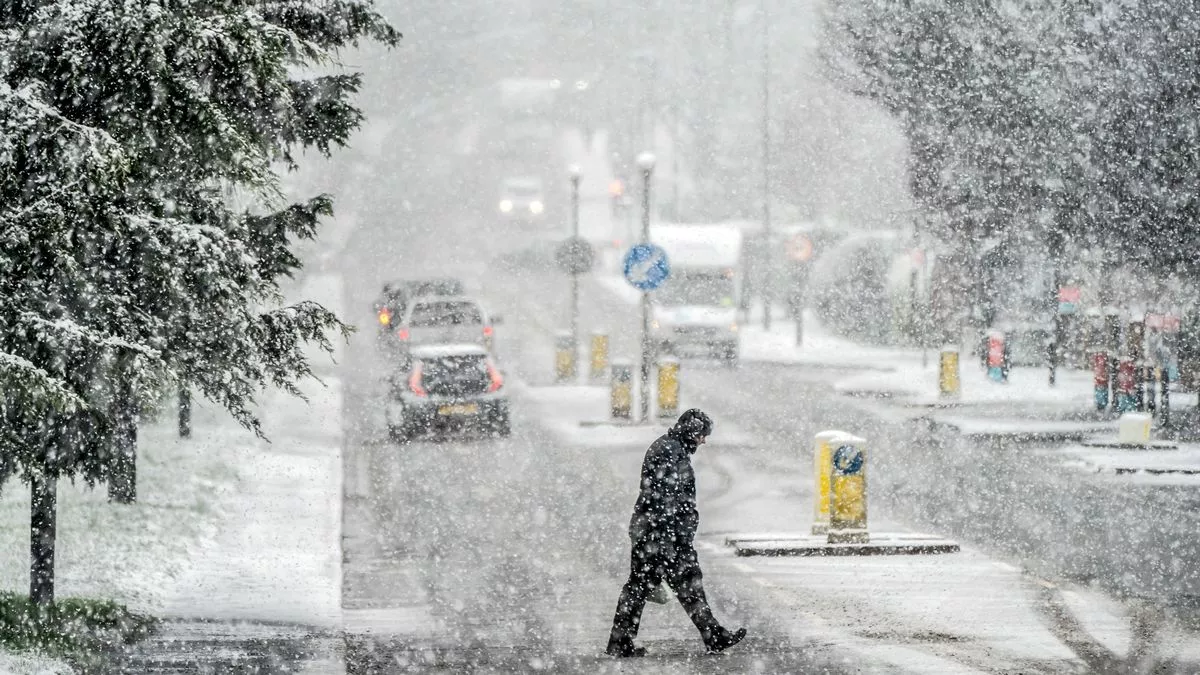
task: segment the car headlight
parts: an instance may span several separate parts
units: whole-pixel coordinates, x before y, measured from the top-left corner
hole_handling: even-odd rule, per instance
[[[512,211],[513,207],[513,201],[505,199],[499,203],[499,208],[501,212],[507,213]]]
[[[736,332],[740,329],[738,325],[735,321],[734,323],[731,323],[729,328],[731,332]]]
[[[534,214],[541,214],[544,209],[544,205],[539,201],[532,201],[529,206],[530,211]]]

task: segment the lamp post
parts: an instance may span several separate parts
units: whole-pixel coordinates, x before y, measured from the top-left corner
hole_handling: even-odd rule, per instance
[[[651,367],[650,320],[650,303],[648,291],[643,291],[641,304],[642,314],[642,351],[640,375],[640,420],[643,424],[649,420],[649,383]],[[641,243],[648,244],[650,239],[651,182],[656,159],[651,152],[643,152],[637,156],[637,164],[642,174],[643,181],[642,192],[642,224]]]
[[[761,0],[762,28],[762,136],[763,204],[762,218],[763,234],[766,250],[766,256],[764,260],[763,309],[763,330],[771,330],[771,296],[775,270],[773,250],[771,241],[770,184],[770,149],[769,80],[770,72],[769,49],[769,19],[766,0]]]
[[[571,206],[571,223],[572,241],[578,241],[580,232],[579,211],[579,187],[582,175],[581,168],[575,164],[568,166],[568,173],[572,187]],[[579,288],[579,275],[576,271],[571,273],[571,305],[570,328],[572,354],[577,356],[578,350]]]

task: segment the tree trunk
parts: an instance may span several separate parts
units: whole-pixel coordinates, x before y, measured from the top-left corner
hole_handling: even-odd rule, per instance
[[[1056,214],[1053,227],[1055,228],[1048,237],[1049,256],[1052,267],[1052,281],[1047,300],[1047,304],[1052,314],[1053,333],[1048,354],[1049,384],[1054,387],[1057,377],[1057,370],[1064,351],[1064,343],[1066,339],[1065,318],[1059,307],[1059,289],[1063,287],[1065,281],[1064,276],[1065,234],[1064,211],[1060,208]]]
[[[191,397],[189,388],[185,385],[181,385],[178,394],[178,433],[181,438],[190,438],[192,433],[191,418]]]
[[[31,497],[30,526],[30,600],[38,606],[51,605],[54,600],[54,585],[55,575],[54,566],[56,535],[56,478],[37,474],[30,483]]]
[[[118,394],[112,459],[109,469],[108,498],[111,503],[132,504],[136,499],[137,409],[132,384],[127,376],[122,375],[122,383]]]

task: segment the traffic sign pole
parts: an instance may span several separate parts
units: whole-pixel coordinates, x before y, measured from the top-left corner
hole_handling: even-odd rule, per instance
[[[649,383],[651,366],[650,347],[650,301],[649,290],[643,289],[641,302],[642,318],[642,349],[640,375],[640,387],[639,420],[642,424],[649,420]],[[650,197],[652,170],[652,166],[646,167],[643,162],[642,219],[642,244],[647,246],[650,242]]]
[[[574,354],[578,353],[579,342],[578,337],[579,307],[579,274],[576,270],[571,275],[571,305],[570,328],[571,344]],[[572,239],[578,239],[580,226],[579,219],[579,188],[581,177],[578,167],[572,166],[571,171],[572,197],[571,207],[572,229]]]

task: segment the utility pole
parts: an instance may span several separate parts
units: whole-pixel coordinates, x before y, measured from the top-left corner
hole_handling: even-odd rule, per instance
[[[646,423],[649,419],[649,385],[651,366],[650,322],[651,314],[649,291],[643,290],[641,300],[642,320],[640,384],[640,423]],[[642,152],[637,159],[637,163],[642,173],[643,180],[642,195],[642,221],[641,244],[650,244],[651,196],[651,185],[656,156],[649,152]]]
[[[571,229],[572,242],[578,242],[580,234],[579,210],[580,200],[579,188],[582,174],[580,166],[572,164],[568,170],[572,188],[571,205]],[[570,327],[572,355],[577,355],[579,342],[578,337],[579,303],[579,274],[573,271],[571,275],[571,304]]]
[[[763,197],[762,218],[765,253],[763,276],[763,329],[769,331],[771,327],[771,297],[774,281],[774,254],[771,240],[772,234],[770,204],[771,197],[770,180],[770,112],[769,81],[770,71],[769,48],[769,17],[766,4],[767,0],[761,0],[762,28],[762,145]]]

